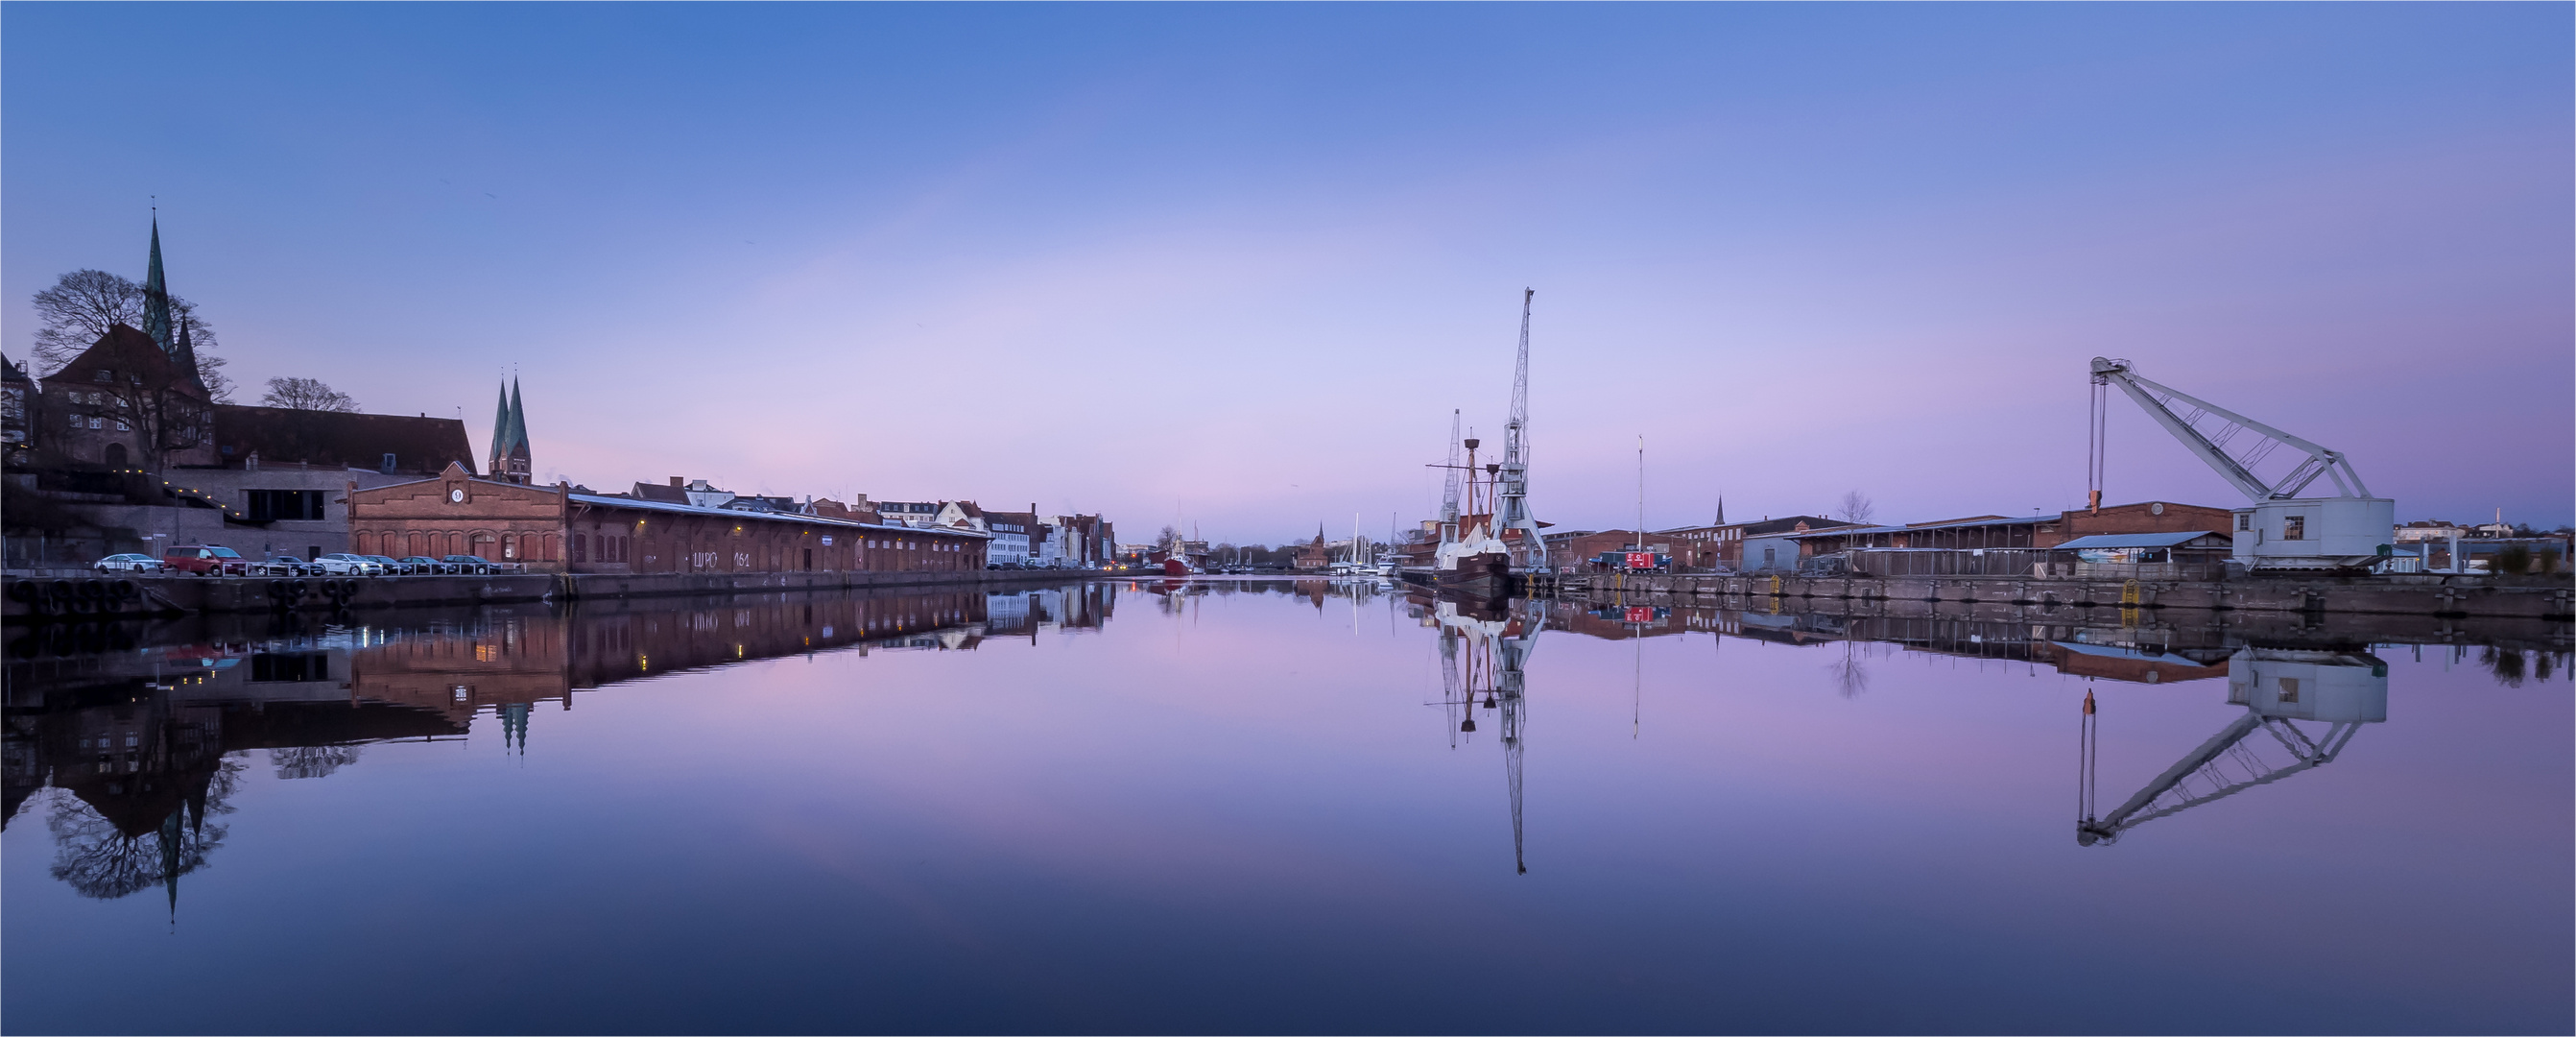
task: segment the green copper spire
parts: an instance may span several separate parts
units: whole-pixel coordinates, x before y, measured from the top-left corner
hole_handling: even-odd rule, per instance
[[[174,348],[172,320],[157,225],[157,215],[153,218],[146,288],[146,310],[144,331],[168,354]]]
[[[506,387],[499,390],[494,431],[489,441],[489,462],[486,475],[497,476],[503,474],[509,445],[510,417],[510,404],[508,392]]]

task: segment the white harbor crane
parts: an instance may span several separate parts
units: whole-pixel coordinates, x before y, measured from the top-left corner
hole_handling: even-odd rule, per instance
[[[2091,361],[2092,403],[2088,506],[2100,508],[2103,476],[2103,431],[2109,386],[2116,386],[2192,452],[2250,500],[2250,506],[2234,511],[2233,558],[2251,570],[2329,572],[2367,569],[2392,551],[2394,500],[2372,496],[2344,455],[2135,374],[2129,360],[2097,357]],[[2300,496],[2321,477],[2332,482],[2336,496]],[[2284,473],[2267,480],[2257,469],[2296,457]]]
[[[1530,316],[1534,290],[1525,288],[1523,318],[1521,324],[1513,391],[1504,447],[1504,456],[1496,474],[1497,530],[1521,529],[1524,547],[1521,566],[1532,571],[1547,566],[1544,539],[1527,503],[1528,446],[1526,440],[1528,421],[1528,377]]]

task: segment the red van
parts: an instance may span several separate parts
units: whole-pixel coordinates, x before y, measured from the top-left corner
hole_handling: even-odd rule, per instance
[[[182,545],[165,549],[161,558],[171,572],[201,575],[246,575],[251,563],[230,548],[207,545]]]

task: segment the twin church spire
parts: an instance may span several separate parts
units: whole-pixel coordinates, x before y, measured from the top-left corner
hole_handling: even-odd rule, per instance
[[[499,394],[487,470],[490,477],[525,484],[532,481],[529,443],[525,424],[523,403],[516,377]]]

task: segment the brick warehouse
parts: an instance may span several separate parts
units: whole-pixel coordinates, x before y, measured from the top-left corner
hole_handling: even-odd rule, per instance
[[[437,478],[363,489],[350,485],[347,496],[353,551],[391,556],[469,554],[497,561],[526,563],[531,570],[582,574],[979,571],[985,567],[987,534],[969,531],[877,525],[796,513],[743,511],[578,492],[566,485],[535,486],[474,476],[453,463]]]

